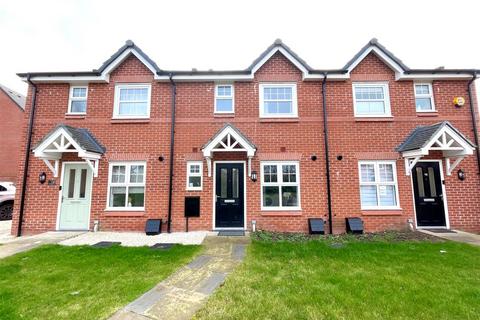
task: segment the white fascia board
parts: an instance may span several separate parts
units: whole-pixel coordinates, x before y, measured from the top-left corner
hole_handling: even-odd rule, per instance
[[[42,83],[69,83],[73,84],[96,83],[94,82],[101,83],[103,82],[108,83],[109,81],[109,75],[103,75],[99,76],[33,76],[29,79],[33,82]],[[27,77],[21,77],[21,81],[27,82]]]
[[[124,52],[108,65],[109,66],[103,70],[102,75],[106,75],[109,74],[121,64],[130,54],[134,54],[136,58],[140,60],[153,74],[156,74],[156,69],[146,60],[133,48],[130,48],[124,51]]]
[[[472,75],[467,73],[463,73],[459,74],[454,73],[446,74],[448,73],[440,74],[414,74],[416,73],[410,74],[406,74],[400,73],[402,74],[396,74],[396,80],[414,80],[421,81],[444,80],[453,80],[457,79],[462,80],[471,79]]]
[[[353,69],[369,54],[373,51],[376,55],[392,69],[397,73],[403,73],[404,69],[389,57],[382,52],[382,51],[377,48],[373,46],[372,46],[365,50],[362,55],[357,58],[351,65],[348,70],[349,75]]]

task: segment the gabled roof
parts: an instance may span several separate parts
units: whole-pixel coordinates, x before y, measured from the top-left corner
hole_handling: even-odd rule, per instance
[[[414,150],[421,149],[428,145],[431,140],[441,131],[446,127],[451,129],[469,145],[473,148],[476,146],[448,121],[443,122],[438,123],[428,126],[422,126],[418,127],[411,132],[402,144],[397,147],[396,151],[401,152],[409,151]]]
[[[26,98],[25,96],[10,89],[0,84],[0,91],[2,91],[20,108],[23,112],[25,108]]]
[[[106,152],[106,148],[98,142],[94,136],[90,133],[88,129],[82,128],[76,128],[68,125],[60,124],[43,137],[39,143],[33,148],[36,149],[46,141],[49,137],[60,129],[64,129],[68,134],[82,149],[86,151],[100,154],[104,154]]]
[[[376,38],[372,38],[365,46],[361,48],[359,52],[342,68],[349,71],[354,69],[370,52],[374,52],[380,58],[392,68],[399,68],[402,72],[410,69],[398,58],[394,54],[388,50],[384,46],[380,44]]]
[[[309,65],[286,45],[278,39],[271,45],[247,68],[242,70],[204,71],[193,70],[189,71],[181,70],[163,70],[136,45],[130,39],[97,69],[91,71],[71,72],[45,72],[23,73],[17,74],[25,80],[30,79],[37,82],[109,82],[109,73],[113,70],[132,53],[154,74],[154,79],[158,81],[169,81],[171,76],[175,81],[232,81],[253,80],[255,72],[277,52],[281,53],[301,71],[304,80],[321,80],[327,75],[328,80],[345,80],[350,77],[350,73],[371,51],[396,72],[396,80],[419,80],[442,79],[471,79],[473,75],[480,72],[480,70],[472,69],[410,69],[396,56],[377,41],[374,37],[341,69],[314,69]]]

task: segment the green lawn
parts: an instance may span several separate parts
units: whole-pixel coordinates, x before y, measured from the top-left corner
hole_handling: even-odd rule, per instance
[[[33,250],[0,260],[0,319],[97,319],[106,318],[117,309],[125,305],[152,287],[182,265],[188,262],[199,250],[200,246],[175,246],[168,250],[153,250],[146,247],[140,248],[129,248],[117,246],[109,248],[94,248],[86,246],[67,247],[56,245],[48,245]]]
[[[315,240],[303,242],[276,242],[255,240],[249,248],[246,260],[227,280],[224,286],[214,294],[205,307],[195,317],[199,319],[463,319],[480,319],[480,248],[468,245],[449,242],[437,243],[416,241],[398,242],[384,240],[360,241],[347,237],[342,247],[332,247],[332,240]]]

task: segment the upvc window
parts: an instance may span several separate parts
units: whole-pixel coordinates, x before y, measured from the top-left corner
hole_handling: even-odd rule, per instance
[[[297,95],[296,84],[292,83],[262,83],[260,86],[260,117],[298,117],[297,100]]]
[[[398,192],[398,188],[396,172],[396,166],[394,161],[359,161],[359,168],[360,192],[361,205],[362,209],[399,209]]]
[[[431,83],[414,83],[415,97],[416,112],[428,112],[435,111],[433,96],[433,92]]]
[[[299,166],[298,162],[261,162],[261,185],[262,189],[261,194],[261,206],[262,210],[300,210],[300,187]]]
[[[220,84],[215,86],[215,113],[234,113],[234,86],[230,84]]]
[[[114,210],[144,210],[145,196],[145,188],[146,166],[146,162],[124,162],[120,163],[114,162],[109,165],[109,176],[108,197],[107,209]]]
[[[150,114],[150,108],[151,84],[123,84],[115,86],[115,94],[114,111],[113,118],[149,118]]]
[[[71,86],[70,89],[68,109],[68,113],[73,114],[85,114],[86,112],[87,106],[88,86]]]
[[[388,84],[384,83],[353,83],[354,112],[356,117],[387,117],[391,116]]]
[[[192,162],[187,162],[187,185],[186,189],[189,190],[202,190],[203,176],[202,162],[200,161],[190,161]]]

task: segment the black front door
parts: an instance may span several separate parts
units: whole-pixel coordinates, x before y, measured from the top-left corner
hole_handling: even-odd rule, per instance
[[[442,185],[439,162],[418,162],[412,171],[413,184],[416,210],[417,226],[422,227],[446,227],[446,222],[443,197]]]
[[[216,166],[216,209],[215,228],[239,228],[244,227],[244,168],[242,163],[217,163]]]

